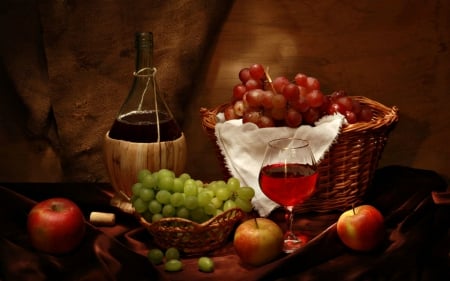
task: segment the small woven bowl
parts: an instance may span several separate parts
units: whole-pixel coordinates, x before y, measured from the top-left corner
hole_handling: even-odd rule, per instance
[[[247,214],[237,207],[226,211],[221,214],[216,216],[201,224],[186,219],[173,217],[171,218],[164,218],[154,223],[149,223],[141,216],[139,216],[140,223],[148,230],[153,237],[156,244],[163,249],[174,247],[183,252],[189,254],[202,254],[217,249],[226,243],[237,222],[241,221]]]

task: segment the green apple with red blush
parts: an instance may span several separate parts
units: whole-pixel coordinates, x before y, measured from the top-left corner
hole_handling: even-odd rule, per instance
[[[356,206],[344,212],[340,215],[336,224],[338,236],[345,245],[350,248],[357,251],[371,251],[378,247],[382,241],[385,235],[384,217],[380,211],[374,206],[365,204],[365,205]]]
[[[233,245],[238,255],[243,263],[254,266],[260,266],[268,263],[279,257],[282,252],[283,245],[284,243],[283,232],[277,223],[267,218],[258,217],[258,218],[249,219],[241,223],[237,228],[234,235]]]

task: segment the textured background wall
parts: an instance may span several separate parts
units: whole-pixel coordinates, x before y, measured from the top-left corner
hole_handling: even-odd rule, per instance
[[[450,33],[450,3],[441,1],[236,1],[219,37],[210,62],[206,67],[204,82],[199,89],[192,110],[200,106],[210,107],[227,101],[231,93],[231,89],[238,81],[237,74],[240,69],[256,62],[270,66],[272,76],[279,74],[291,77],[298,72],[305,72],[319,79],[325,92],[329,93],[336,89],[344,89],[354,95],[363,95],[389,106],[397,105],[400,109],[400,120],[396,128],[391,134],[379,166],[396,164],[435,170],[450,178],[450,149],[447,143],[450,138],[450,94],[450,57],[449,53]],[[201,163],[210,150],[197,145],[193,163]],[[197,122],[191,122],[188,132],[197,130]],[[255,9],[256,4],[263,8]]]
[[[391,135],[381,160],[380,166],[396,164],[435,170],[450,178],[449,163],[450,149],[447,143],[450,136],[449,122],[450,62],[449,52],[450,30],[450,4],[446,1],[287,1],[237,1],[230,7],[220,1],[109,1],[107,5],[98,1],[69,1],[63,2],[41,1],[36,5],[29,1],[7,0],[0,4],[1,59],[0,74],[0,181],[108,181],[101,157],[101,139],[129,89],[134,61],[132,43],[134,30],[150,30],[155,33],[156,59],[159,68],[161,87],[170,95],[169,99],[186,134],[189,148],[188,172],[196,177],[208,180],[220,177],[220,168],[213,152],[213,147],[202,132],[199,115],[199,107],[212,107],[228,101],[239,70],[256,62],[270,66],[271,74],[291,76],[298,72],[305,72],[319,79],[325,92],[345,88],[350,94],[367,96],[389,106],[397,105],[400,109],[400,122]]]

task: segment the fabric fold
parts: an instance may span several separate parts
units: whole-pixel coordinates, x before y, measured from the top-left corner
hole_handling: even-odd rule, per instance
[[[279,205],[263,195],[259,186],[258,179],[259,172],[263,160],[267,142],[273,139],[285,137],[294,137],[308,140],[316,160],[319,162],[337,138],[345,119],[343,115],[337,114],[325,116],[316,122],[315,126],[303,125],[297,128],[282,127],[264,128],[258,128],[254,123],[247,123],[243,124],[241,119],[231,120],[223,122],[218,122],[215,127],[215,132],[218,145],[224,158],[225,164],[231,175],[241,180],[241,184],[255,188],[255,196],[253,199],[252,204],[261,216],[266,216]],[[217,120],[221,120],[220,115]]]

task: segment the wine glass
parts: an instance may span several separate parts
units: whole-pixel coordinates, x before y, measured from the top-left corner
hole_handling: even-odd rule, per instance
[[[288,214],[288,227],[284,237],[284,243],[283,252],[290,253],[301,247],[306,242],[293,232],[293,210],[294,206],[300,204],[312,195],[315,190],[318,176],[317,169],[317,164],[308,141],[296,138],[279,138],[268,142],[259,175],[259,182],[261,190],[266,196],[286,209]]]

